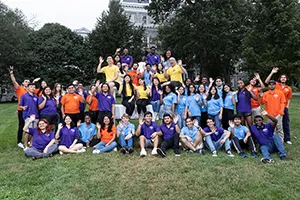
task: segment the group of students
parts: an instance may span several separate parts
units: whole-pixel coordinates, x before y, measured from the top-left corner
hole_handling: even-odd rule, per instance
[[[25,154],[30,157],[37,158],[52,156],[57,149],[61,154],[85,152],[85,147],[94,147],[93,154],[112,151],[119,145],[122,153],[133,153],[133,137],[139,137],[141,157],[147,155],[145,148],[153,147],[151,154],[165,157],[167,148],[173,148],[176,156],[180,155],[180,144],[186,150],[203,154],[205,146],[210,150],[213,156],[217,156],[217,150],[224,146],[228,156],[233,156],[231,149],[231,142],[241,157],[247,156],[244,150],[245,145],[249,146],[252,156],[257,157],[256,145],[259,145],[263,155],[262,162],[273,162],[269,154],[277,150],[281,159],[286,160],[286,155],[283,143],[292,144],[290,140],[289,117],[288,109],[292,95],[291,88],[286,84],[287,76],[283,73],[277,82],[270,78],[279,71],[275,67],[265,81],[268,86],[268,91],[264,92],[265,86],[259,75],[255,74],[247,86],[243,80],[238,81],[238,91],[233,91],[230,84],[223,84],[222,77],[210,78],[196,76],[194,81],[188,78],[183,83],[183,75],[187,73],[181,61],[177,62],[170,51],[166,51],[165,60],[157,54],[155,48],[151,48],[151,52],[146,56],[146,60],[139,63],[133,63],[133,57],[128,55],[128,50],[124,49],[124,55],[120,56],[118,48],[114,57],[108,56],[106,60],[107,66],[102,66],[104,62],[100,55],[97,72],[105,74],[106,80],[103,84],[98,81],[86,93],[82,85],[76,81],[67,86],[65,93],[60,83],[56,83],[53,90],[42,80],[40,89],[35,88],[35,81],[24,80],[21,87],[15,80],[13,66],[10,67],[10,76],[15,88],[19,100],[18,115],[19,120],[18,141],[18,146],[25,149]],[[115,87],[122,98],[122,104],[127,108],[117,128],[114,123],[115,106],[116,102],[114,92]],[[137,129],[129,122],[136,106],[137,107],[139,122]],[[263,115],[267,118],[269,123],[263,124]],[[147,105],[151,105],[153,112],[147,111]],[[159,126],[156,122],[160,117],[163,123]],[[23,130],[25,132],[24,147],[22,141]],[[86,104],[89,104],[89,111],[85,113]],[[265,110],[261,111],[260,105],[265,104]],[[233,115],[236,107],[237,115]]]

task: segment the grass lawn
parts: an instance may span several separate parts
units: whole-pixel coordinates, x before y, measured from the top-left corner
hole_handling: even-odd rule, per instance
[[[290,113],[291,121],[291,134],[293,145],[286,145],[288,161],[284,162],[279,159],[278,155],[272,155],[275,160],[275,164],[262,164],[259,159],[249,157],[242,160],[234,150],[235,158],[227,157],[224,152],[219,152],[218,157],[213,157],[207,152],[204,156],[183,152],[180,157],[175,157],[172,151],[168,152],[165,159],[150,156],[139,158],[139,150],[132,155],[122,155],[118,152],[96,155],[91,155],[91,148],[85,153],[78,155],[56,155],[52,158],[33,161],[25,157],[22,150],[16,146],[17,126],[16,104],[0,104],[0,199],[120,199],[300,199],[300,162],[299,155],[300,149],[298,137],[300,117],[300,97],[294,97],[291,103]]]

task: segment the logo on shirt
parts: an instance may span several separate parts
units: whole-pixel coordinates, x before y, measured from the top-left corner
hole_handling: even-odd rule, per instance
[[[265,128],[264,127],[263,132],[268,132],[268,130],[269,129]]]
[[[76,99],[79,97],[75,96],[73,97]]]
[[[153,129],[153,126],[148,127],[151,129]]]
[[[37,101],[37,98],[34,97],[33,100],[36,101]]]
[[[127,60],[130,60],[130,58],[127,58]]]
[[[288,88],[284,88],[286,89],[284,90],[288,92],[290,90]]]
[[[174,127],[171,127],[170,130],[174,130]]]
[[[111,99],[111,96],[107,96],[108,99]]]
[[[75,132],[75,130],[73,129],[71,129],[71,132]]]
[[[278,98],[278,94],[274,94],[273,96],[274,98]]]

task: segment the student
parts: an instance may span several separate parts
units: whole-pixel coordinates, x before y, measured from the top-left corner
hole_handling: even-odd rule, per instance
[[[85,113],[84,122],[85,123],[81,123],[81,121],[79,121],[78,120],[77,125],[79,136],[78,144],[79,143],[83,144],[83,146],[88,147],[86,148],[92,147],[99,143],[101,141],[95,137],[97,134],[97,129],[95,124],[91,122],[91,117],[89,113]]]
[[[61,100],[65,93],[62,88],[61,84],[59,83],[55,83],[52,93],[53,93],[53,97],[55,98],[57,107],[57,111],[58,119],[56,125],[56,129],[57,131],[57,127],[59,123],[62,123],[62,115],[61,108],[62,106],[60,102],[61,102]]]
[[[198,92],[200,95],[200,102],[204,102],[202,104],[202,106],[200,106],[201,114],[201,122],[198,124],[202,126],[206,125],[206,121],[208,117],[207,109],[207,105],[205,105],[204,101],[206,100],[203,100],[207,98],[207,94],[206,87],[204,84],[200,84],[198,87]]]
[[[224,144],[226,153],[229,157],[231,157],[235,156],[231,153],[230,148],[230,144],[231,142],[229,138],[230,136],[230,132],[220,127],[216,126],[215,125],[214,119],[210,117],[208,117],[207,122],[207,127],[203,129],[203,133],[205,140],[205,142],[209,149],[212,153],[212,156],[217,156],[217,150],[221,148]]]
[[[268,86],[269,90],[268,91],[264,93],[261,90],[260,95],[261,105],[266,105],[265,109],[267,113],[271,114],[270,115],[275,117],[278,121],[276,124],[276,132],[283,141],[284,139],[284,135],[282,125],[282,117],[284,114],[284,109],[286,104],[286,100],[283,93],[279,90],[276,89],[276,81],[274,80],[270,80]]]
[[[38,107],[40,111],[40,118],[42,118],[46,119],[51,127],[52,131],[54,129],[57,122],[57,103],[54,97],[50,88],[51,87],[46,86],[43,91],[41,97],[39,97],[38,102]]]
[[[151,154],[153,155],[157,155],[157,149],[159,140],[159,136],[161,136],[161,132],[159,127],[156,122],[152,121],[152,113],[148,111],[145,113],[144,114],[144,122],[142,118],[139,118],[139,124],[136,131],[135,135],[139,137],[141,152],[140,151],[140,156],[143,157],[147,155],[145,148],[153,148]]]
[[[263,91],[265,87],[265,86],[261,79],[259,74],[258,73],[254,73],[255,77],[250,80],[250,85],[246,87],[249,91],[249,86],[251,87],[252,85],[252,91],[255,95],[255,96],[259,97],[258,95],[261,90]],[[260,115],[260,104],[259,100],[254,100],[252,97],[251,100],[252,116],[253,117],[257,115]],[[257,87],[258,83],[260,84],[260,87]]]
[[[164,73],[164,69],[161,63],[159,63],[157,67],[156,74],[155,72],[154,77],[158,78],[161,84],[162,84],[168,81],[168,80],[169,79],[165,78]]]
[[[150,101],[150,105],[151,103],[152,107],[154,114],[153,121],[158,120],[159,116],[158,115],[162,101],[162,96],[163,94],[161,85],[159,79],[155,77],[152,81],[153,81],[153,84],[150,91],[151,91],[150,97],[151,95]]]
[[[117,133],[115,125],[113,124],[113,120],[109,116],[105,115],[101,124],[98,123],[97,125],[98,131],[97,138],[101,140],[101,142],[94,146],[93,154],[97,154],[107,152],[109,152],[113,150],[117,147],[117,143],[115,141],[116,137],[116,133]]]
[[[175,88],[173,84],[171,82],[170,84],[165,86],[164,92],[164,96],[162,100],[163,104],[162,114],[169,114],[173,117],[175,117],[175,105],[177,102],[177,97],[175,93]]]
[[[137,102],[136,100],[137,109],[139,117],[137,118],[140,118],[141,114],[141,112],[146,113],[147,109],[146,107],[149,103],[150,90],[145,84],[144,80],[141,78],[139,78],[139,85],[137,89]]]
[[[228,122],[229,120],[233,120],[234,112],[235,105],[238,100],[237,101],[237,97],[236,92],[232,92],[232,89],[230,85],[229,84],[225,84],[223,88],[222,97],[224,105],[222,119],[222,127],[226,130],[227,130],[229,126]]]
[[[28,92],[21,96],[19,106],[23,111],[23,118],[26,124],[26,122],[28,122],[31,115],[35,115],[35,119],[29,126],[29,128],[36,128],[37,126],[37,122],[39,118],[38,103],[38,97],[34,94],[35,88],[35,84],[33,83],[29,83],[28,86],[27,91]]]
[[[78,83],[77,90],[76,89],[75,93],[80,95],[83,96],[84,99],[85,101],[87,97],[88,96],[86,92],[84,90],[83,85],[82,83]],[[85,102],[81,102],[80,105],[80,120],[83,121],[84,121],[84,115],[86,104],[86,102],[84,101]]]
[[[89,109],[89,114],[91,118],[91,122],[94,124],[96,124],[98,115],[99,114],[98,105],[98,99],[96,97],[97,92],[96,91],[96,87],[97,86],[93,85],[90,87],[89,94],[86,99],[86,102],[89,106],[88,111]],[[95,92],[92,92],[93,91]]]
[[[186,119],[187,117],[191,117],[197,120],[198,124],[202,123],[201,122],[201,111],[200,107],[204,104],[200,101],[200,94],[196,93],[196,88],[194,84],[190,84],[188,87],[188,94],[186,106],[185,115]]]
[[[103,61],[103,59],[101,55],[99,58],[99,64],[97,68],[97,73],[104,73],[106,77],[106,83],[109,85],[110,89],[110,94],[114,95],[114,89],[115,85],[118,91],[119,87],[119,83],[116,81],[119,75],[119,68],[115,65],[113,64],[113,60],[111,56],[108,56],[106,62],[107,60],[108,66],[101,68]]]
[[[126,74],[130,75],[132,82],[135,86],[139,86],[138,80],[140,76],[142,73],[141,73],[137,71],[138,65],[137,63],[134,63],[131,71],[130,71]]]
[[[176,91],[178,95],[177,100],[177,102],[175,106],[175,114],[178,119],[178,124],[180,128],[183,128],[184,126],[184,122],[185,110],[187,102],[187,96],[185,95],[185,91],[183,86],[180,86]]]
[[[37,159],[47,157],[51,157],[57,150],[57,144],[55,144],[55,140],[53,131],[50,128],[49,124],[46,119],[40,119],[37,124],[37,128],[29,128],[30,124],[35,120],[35,115],[31,115],[29,119],[25,125],[23,129],[26,135],[31,135],[32,137],[32,146],[28,148],[28,143],[24,143],[26,148],[24,150],[25,156],[30,157],[34,160]]]
[[[255,99],[253,100],[258,100],[257,96],[252,92],[252,85],[249,85],[247,89],[243,80],[238,80],[238,89],[237,98],[238,100],[236,106],[237,113],[241,116],[242,116],[242,123],[245,124],[246,124],[247,121],[247,126],[253,125],[252,124],[252,117],[251,98]]]
[[[203,146],[202,135],[201,133],[202,131],[201,127],[198,126],[197,122],[195,122],[192,118],[188,117],[185,121],[186,122],[186,126],[181,129],[180,136],[181,142],[184,147],[189,150],[197,153],[204,154]]]
[[[208,91],[209,87],[208,77],[204,76],[201,78],[201,82],[204,86],[206,88],[204,89]]]
[[[76,124],[79,119],[80,121],[80,103],[84,103],[85,101],[84,96],[83,98],[83,93],[77,94],[75,92],[75,85],[73,84],[69,84],[67,87],[68,93],[63,96],[61,100],[62,107],[61,108],[62,116],[64,119],[67,114],[70,118],[71,116],[72,121]]]
[[[146,57],[147,63],[149,63],[152,67],[152,65],[157,64],[161,62],[160,57],[156,52],[156,47],[152,46],[150,49],[150,53],[149,54],[148,53]]]
[[[135,109],[135,87],[132,83],[132,81],[129,75],[125,75],[123,82],[119,89],[119,95],[122,95],[122,104],[125,108],[126,106],[126,113],[131,117]]]
[[[35,94],[39,97],[41,97],[44,89],[49,85],[47,83],[44,79],[42,82],[41,80],[40,88],[36,88],[34,94]]]
[[[127,54],[129,53],[128,49],[125,48],[123,51],[124,54],[119,58],[121,58],[121,62],[122,64],[124,63],[128,65],[130,69],[132,67],[133,61],[133,57]]]
[[[223,82],[221,77],[219,76],[215,78],[215,82],[214,83],[216,87],[217,92],[220,98],[221,97],[222,97],[223,86]]]
[[[164,114],[163,119],[163,124],[161,124],[160,128],[163,138],[163,140],[160,148],[157,149],[157,153],[163,158],[166,157],[166,150],[170,148],[173,148],[175,155],[176,156],[180,156],[179,143],[179,139],[180,129],[177,123],[178,119],[177,117],[174,118],[174,122],[173,119],[173,117],[169,114]]]
[[[271,121],[270,123],[264,124],[263,121],[263,117],[259,115],[254,117],[254,124],[250,127],[251,133],[253,136],[257,141],[260,146],[260,149],[262,153],[263,157],[261,160],[264,163],[270,163],[274,162],[270,155],[271,153],[278,152],[279,155],[281,160],[286,160],[286,153],[281,138],[276,134],[274,134],[274,130],[276,127],[276,123],[279,121],[271,115],[266,112],[267,111],[263,111],[260,113],[264,116],[268,117]]]
[[[241,116],[237,115],[236,114],[233,118],[233,119],[234,120],[229,122],[230,127],[228,129],[232,136],[232,141],[233,145],[237,151],[239,155],[243,158],[247,157],[247,155],[244,151],[243,147],[247,146],[250,148],[251,152],[251,156],[256,157],[258,157],[256,150],[256,148],[250,133],[249,129],[245,126],[241,125]]]
[[[183,68],[181,60],[179,60],[178,65],[175,58],[173,57],[172,57],[169,59],[171,66],[170,68],[164,68],[166,69],[164,74],[165,76],[165,78],[170,78],[170,81],[176,86],[174,87],[178,87],[183,84],[182,74],[187,74],[187,71]]]
[[[149,63],[147,63],[143,74],[143,78],[145,83],[147,87],[151,87],[152,86],[151,79],[152,75],[151,66]]]
[[[283,114],[282,121],[284,136],[284,142],[286,142],[288,144],[292,144],[292,142],[290,140],[290,126],[289,109],[290,101],[292,97],[292,88],[287,85],[288,77],[286,74],[281,74],[277,82],[276,83],[276,89],[280,90],[284,95],[285,99],[284,116]],[[273,68],[273,69],[270,74],[265,81],[268,84],[270,80],[273,75],[274,74],[278,72],[279,68]]]
[[[215,123],[217,127],[221,127],[221,123],[223,112],[223,101],[220,97],[217,92],[217,88],[216,86],[212,86],[207,97],[204,96],[204,105],[208,106],[207,107],[208,116],[214,119],[214,123]]]
[[[133,147],[133,138],[135,131],[135,126],[131,123],[130,122],[130,116],[126,113],[122,115],[121,120],[118,126],[117,127],[117,136],[119,139],[119,144],[120,144],[122,148],[121,148],[120,152],[124,154],[129,153],[133,153],[134,151],[132,147]]]
[[[169,59],[172,57],[174,57],[171,51],[169,50],[168,49],[165,53],[165,54],[163,58],[163,63],[162,64],[163,68],[168,67],[168,68],[172,66],[171,65]]]
[[[57,140],[60,139],[59,146],[58,145],[59,152],[61,155],[65,153],[77,153],[86,152],[84,151],[86,150],[82,149],[83,145],[82,143],[77,143],[79,139],[78,129],[75,126],[74,122],[73,122],[71,117],[67,115],[66,114],[63,120],[63,123],[59,125],[58,129],[56,133],[56,138]]]

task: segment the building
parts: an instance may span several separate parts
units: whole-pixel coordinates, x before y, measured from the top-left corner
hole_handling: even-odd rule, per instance
[[[79,35],[80,35],[85,38],[85,37],[89,36],[88,35],[91,31],[84,27],[83,27],[79,29],[75,29],[74,32],[78,34]]]
[[[158,32],[158,26],[154,24],[154,22],[150,16],[148,16],[147,9],[146,11],[145,6],[149,5],[150,2],[151,4],[151,0],[121,0],[120,3],[125,11],[125,12],[129,17],[131,22],[137,27],[142,26],[145,28],[145,39],[148,46],[149,47],[157,44],[156,39]]]

